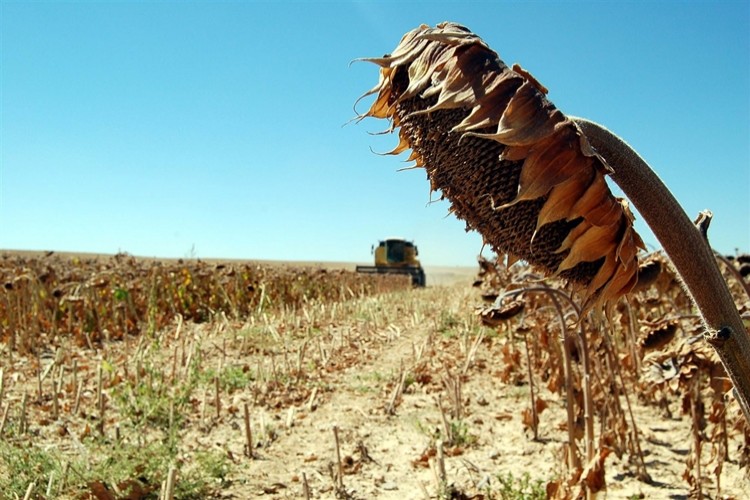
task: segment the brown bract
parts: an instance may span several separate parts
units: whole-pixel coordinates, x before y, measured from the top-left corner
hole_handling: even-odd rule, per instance
[[[364,59],[380,66],[379,83],[364,96],[378,95],[369,110],[362,116],[389,119],[392,130],[399,129],[400,142],[391,155],[412,149],[409,159],[426,169],[433,190],[439,190],[451,203],[451,211],[467,222],[467,228],[478,230],[497,254],[525,260],[547,272],[583,286],[584,307],[610,300],[628,292],[637,281],[637,252],[644,245],[633,228],[633,216],[625,200],[614,197],[603,178],[612,170],[590,145],[581,130],[545,97],[547,90],[520,66],[508,67],[479,37],[455,23],[442,23],[433,28],[423,25],[405,35],[393,53],[380,58]]]

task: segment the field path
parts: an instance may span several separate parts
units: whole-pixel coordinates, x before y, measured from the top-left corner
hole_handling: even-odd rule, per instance
[[[471,329],[472,310],[476,303],[476,291],[462,287],[437,287],[415,292],[409,299],[375,300],[383,321],[373,318],[335,327],[330,333],[333,345],[348,345],[339,354],[353,363],[327,379],[327,389],[317,394],[312,412],[307,402],[296,407],[290,421],[288,409],[262,415],[261,420],[271,420],[278,429],[276,439],[267,447],[257,448],[257,459],[245,462],[233,487],[224,493],[239,499],[251,494],[274,498],[303,498],[303,472],[313,498],[336,498],[336,452],[333,428],[337,428],[344,473],[343,492],[351,498],[408,499],[436,498],[438,490],[435,443],[446,436],[445,424],[438,405],[439,396],[448,421],[453,405],[447,389],[463,368],[471,348],[468,338],[455,337],[454,330]],[[528,385],[503,385],[496,376],[502,368],[499,339],[487,339],[478,344],[465,375],[461,377],[461,428],[454,429],[460,435],[459,444],[445,446],[445,476],[447,483],[467,495],[491,492],[497,497],[504,486],[498,476],[547,482],[563,471],[562,455],[564,411],[556,397],[540,389],[550,408],[541,417],[539,441],[534,441],[522,422],[521,412],[529,406]],[[688,420],[661,418],[655,408],[635,407],[652,485],[636,480],[633,465],[612,455],[606,462],[607,498],[687,498],[687,486],[681,478],[690,438]],[[722,491],[729,498],[740,498],[746,480],[735,464],[726,463]],[[401,379],[406,381],[391,415],[386,410]]]
[[[383,316],[394,319],[369,334],[369,339],[358,338],[354,328],[341,327],[336,334],[348,337],[352,345],[362,340],[356,363],[337,373],[325,393],[318,395],[312,412],[308,403],[296,407],[292,427],[286,426],[289,409],[261,416],[263,420],[273,420],[281,428],[271,446],[257,449],[257,459],[246,463],[237,485],[224,493],[240,498],[249,493],[269,495],[274,498],[301,498],[303,472],[314,498],[334,498],[336,493],[331,471],[336,469],[336,454],[333,428],[337,426],[344,472],[344,490],[353,498],[427,498],[437,492],[436,471],[431,468],[436,438],[444,434],[445,425],[436,399],[443,389],[441,381],[450,376],[445,367],[462,368],[465,361],[461,356],[460,340],[440,331],[471,311],[474,292],[436,287],[414,292],[413,299],[421,311],[407,315],[382,310]],[[540,480],[548,477],[550,471],[534,471],[533,464],[541,459],[554,460],[554,447],[526,440],[519,418],[513,417],[525,392],[505,387],[493,388],[491,381],[478,384],[462,399],[466,414],[465,442],[447,448],[446,478],[457,487],[475,489],[478,483],[496,487],[493,477],[499,470],[520,477],[527,470]],[[379,307],[404,311],[403,302],[378,299]],[[486,370],[488,366],[484,354],[475,354],[475,362]],[[395,399],[393,395],[403,377],[406,386]],[[441,404],[446,409],[451,408],[451,402],[442,393]],[[513,394],[509,400],[497,399],[498,394],[509,391]],[[386,409],[393,400],[397,403],[390,415]]]

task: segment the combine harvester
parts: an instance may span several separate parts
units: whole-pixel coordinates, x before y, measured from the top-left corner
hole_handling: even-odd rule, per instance
[[[418,250],[414,243],[401,238],[389,238],[380,242],[377,247],[373,246],[372,253],[374,254],[375,266],[356,266],[357,273],[378,274],[394,274],[411,275],[413,286],[424,287],[426,284],[425,274],[420,262],[417,258]]]

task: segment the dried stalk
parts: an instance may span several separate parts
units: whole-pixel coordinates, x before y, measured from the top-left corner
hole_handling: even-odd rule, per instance
[[[50,498],[52,493],[52,487],[54,483],[54,475],[55,475],[54,471],[51,471],[50,474],[45,494],[47,498]]]
[[[171,432],[173,428],[174,430],[174,399],[170,399],[169,402],[169,429]]]
[[[35,482],[31,482],[28,486],[24,496],[22,500],[30,500],[32,496],[33,491],[35,487]]]
[[[244,426],[246,442],[246,456],[250,458],[254,458],[253,457],[252,433],[250,424],[248,404],[244,402]]]
[[[437,454],[437,469],[438,473],[439,485],[441,489],[447,485],[447,474],[445,464],[444,444],[442,440],[438,440],[436,444]]]
[[[407,373],[404,368],[402,363],[401,370],[399,380],[393,390],[390,398],[388,403],[385,408],[385,413],[388,415],[395,415],[398,404],[398,400],[402,393],[405,384]]]
[[[453,408],[452,415],[451,415],[454,420],[461,420],[464,415],[463,409],[461,376],[453,376],[448,368],[446,368],[447,375],[443,377],[443,384]]]
[[[594,421],[593,398],[591,391],[591,366],[587,339],[583,320],[579,321],[579,333],[577,337],[581,359],[583,374],[582,388],[584,403],[585,439],[586,464],[591,463],[594,457],[595,452],[594,445]],[[591,490],[587,488],[587,499]]]
[[[219,377],[215,375],[214,379],[215,391],[215,400],[216,418],[218,419],[220,418],[221,410],[220,387]]]
[[[558,317],[560,321],[561,335],[562,339],[561,346],[567,403],[566,405],[567,421],[568,443],[568,465],[571,470],[580,470],[581,464],[575,437],[575,424],[574,405],[572,372],[571,357],[570,353],[572,337],[568,336],[568,331],[563,310],[554,293],[548,293],[549,297],[558,313]]]
[[[101,414],[103,403],[103,374],[102,367],[100,364],[97,368],[97,406]]]
[[[74,416],[78,414],[79,407],[80,405],[80,401],[83,389],[83,380],[80,380],[77,385],[73,409],[72,408],[72,413]]]
[[[78,387],[78,367],[77,360],[75,359],[73,360],[72,377],[72,387],[74,388]]]
[[[303,492],[305,499],[306,500],[310,500],[311,496],[310,488],[307,479],[306,475],[303,471],[302,474]]]
[[[28,397],[25,391],[22,397],[20,418],[19,429],[20,434],[24,434],[27,432],[28,428],[26,411],[27,405],[27,401]]]
[[[692,380],[688,389],[688,394],[691,416],[691,427],[693,440],[694,454],[694,470],[695,474],[694,481],[694,490],[690,493],[698,500],[702,500],[703,496],[702,483],[701,457],[702,447],[702,441],[699,421],[701,417],[698,413],[698,407],[700,403],[700,381],[696,376],[696,380]]]
[[[97,368],[97,383],[98,405],[98,409],[100,420],[98,425],[100,434],[104,436],[105,420],[105,402],[103,392],[103,372],[102,367],[100,364]]]
[[[164,500],[173,500],[174,496],[176,476],[177,472],[175,466],[170,466],[167,478],[165,491],[164,496]]]
[[[343,468],[340,450],[340,443],[338,433],[338,427],[333,425],[333,430],[335,442],[335,447],[337,467],[336,488],[338,492],[344,492],[343,473]]]
[[[449,424],[444,407],[442,405],[440,394],[437,395],[436,401],[440,414],[443,425],[445,439],[450,443],[454,443],[454,438],[451,425]]]
[[[2,435],[8,418],[9,410],[11,406],[10,401],[6,406],[4,410],[2,415],[2,419],[0,419],[0,438]]]
[[[583,368],[583,378],[582,389],[584,401],[585,439],[586,464],[594,458],[594,431],[593,398],[591,392],[590,373],[590,363],[583,319],[581,309],[570,296],[560,290],[548,287],[526,287],[507,292],[504,296],[514,296],[524,293],[544,293],[553,298],[553,302],[558,310],[564,335],[567,331],[561,307],[554,297],[561,297],[572,307],[578,320],[579,333],[573,338],[578,341]],[[569,444],[571,453],[576,455],[573,459],[575,463],[579,463],[576,452],[575,441],[573,434],[572,389],[571,369],[567,345],[563,344],[566,372],[566,389],[568,393],[568,420]]]
[[[59,410],[58,393],[56,383],[53,382],[53,417],[56,421],[57,420],[59,416]]]
[[[652,479],[647,471],[643,452],[640,445],[640,438],[638,428],[633,413],[629,395],[619,363],[617,362],[618,358],[616,350],[616,346],[611,336],[605,331],[604,339],[606,348],[609,356],[608,362],[611,371],[615,373],[616,377],[619,378],[622,389],[622,394],[625,400],[633,431],[632,438],[638,460],[637,469],[638,478],[644,482],[651,483]],[[615,398],[619,400],[619,394],[615,394]],[[610,323],[608,328],[613,329]],[[630,307],[627,305],[629,312]],[[640,372],[640,367],[637,371]]]
[[[307,412],[311,412],[315,410],[317,406],[316,402],[316,398],[318,390],[318,386],[314,387],[312,391],[309,399],[306,406],[307,406]]]
[[[40,368],[38,365],[37,370],[37,400],[40,404],[43,400],[43,396],[42,377],[42,373]]]
[[[637,339],[636,330],[637,320],[630,303],[629,297],[627,297],[623,302],[627,312],[627,317],[628,317],[626,333],[627,338],[630,349],[630,355],[634,364],[636,373],[641,373],[642,370],[640,357],[637,352]]]
[[[530,348],[529,346],[526,328],[523,331],[523,339],[525,348],[529,382],[530,395],[532,427],[534,441],[539,441],[538,426],[539,420],[536,405],[536,400],[534,388],[533,368],[531,362]]]
[[[55,390],[58,392],[63,392],[63,387],[65,371],[65,365],[61,365],[58,374],[57,380],[55,383]]]
[[[670,258],[673,266],[692,300],[699,310],[705,330],[704,338],[716,351],[734,385],[734,392],[746,419],[750,423],[750,335],[745,327],[726,283],[719,269],[713,252],[701,231],[690,220],[672,194],[644,160],[622,139],[599,124],[580,118],[572,118],[584,133],[591,144],[614,170],[612,177],[644,218]]]
[[[462,371],[461,370],[462,375],[466,375],[471,364],[484,337],[484,332],[480,332],[475,338],[467,354]]]
[[[176,381],[177,365],[178,355],[177,357],[178,349],[179,345],[175,345],[174,350],[172,362],[171,373],[170,378],[172,382]]]

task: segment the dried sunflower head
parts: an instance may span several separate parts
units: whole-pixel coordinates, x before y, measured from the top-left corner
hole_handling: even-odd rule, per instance
[[[478,230],[497,254],[527,261],[546,272],[583,286],[584,307],[616,298],[630,290],[637,281],[637,252],[644,245],[633,229],[633,216],[626,201],[613,196],[603,177],[612,170],[593,149],[577,125],[555,108],[545,96],[547,90],[528,73],[516,65],[511,69],[477,36],[458,24],[442,23],[433,28],[423,25],[405,35],[392,54],[379,58],[364,59],[380,66],[379,83],[364,96],[377,95],[369,110],[361,116],[389,119],[393,130],[398,129],[400,140],[392,155],[411,149],[410,159],[426,170],[432,189],[440,191],[451,203],[451,212],[467,222],[467,228]]]
[[[660,350],[670,343],[675,336],[679,324],[677,320],[664,320],[651,327],[647,327],[638,342],[641,347],[645,350]]]
[[[516,316],[525,310],[525,302],[520,299],[516,299],[501,305],[495,305],[479,309],[478,312],[482,322],[486,326],[495,327]]]
[[[654,258],[640,264],[637,273],[637,281],[633,290],[636,291],[644,290],[650,287],[659,277],[663,269],[661,259]]]

